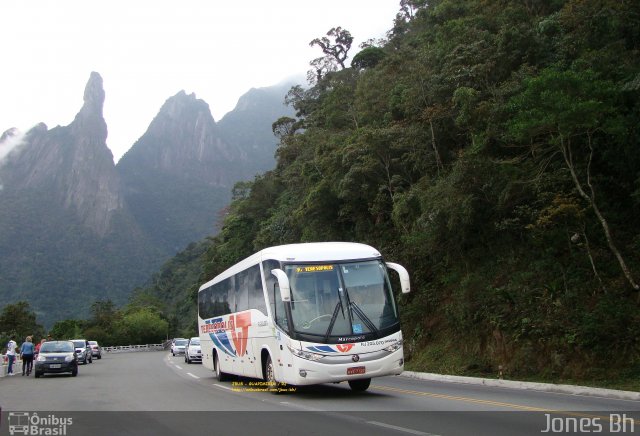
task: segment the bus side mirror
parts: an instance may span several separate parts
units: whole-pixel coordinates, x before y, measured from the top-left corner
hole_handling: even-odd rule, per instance
[[[280,291],[281,298],[283,302],[291,301],[291,294],[289,281],[288,277],[284,271],[280,269],[274,269],[270,271],[277,279]]]
[[[410,284],[409,275],[406,269],[402,266],[398,264],[394,263],[387,262],[386,265],[389,268],[397,272],[399,275],[401,287],[401,291],[405,294],[410,292]]]

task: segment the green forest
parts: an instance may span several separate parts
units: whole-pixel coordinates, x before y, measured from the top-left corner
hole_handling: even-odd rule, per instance
[[[501,369],[506,378],[571,382],[640,389],[640,99],[640,2],[619,0],[525,1],[451,0],[428,1],[404,0],[386,40],[366,42],[345,66],[354,37],[340,26],[311,42],[321,56],[310,62],[309,87],[292,87],[286,101],[296,109],[296,118],[280,118],[272,127],[279,140],[276,169],[236,186],[219,236],[191,247],[163,268],[147,291],[166,301],[182,327],[195,332],[195,295],[199,285],[253,252],[268,246],[307,241],[358,241],[377,247],[388,260],[404,264],[412,276],[412,294],[399,296],[408,369],[449,374],[497,376]],[[201,258],[192,254],[206,249]]]
[[[322,56],[310,62],[309,87],[293,87],[286,98],[297,116],[274,121],[273,132],[279,139],[276,168],[249,182],[237,184],[219,236],[189,248],[160,271],[147,291],[166,302],[179,328],[195,331],[195,296],[198,286],[249,254],[271,245],[309,241],[357,241],[374,245],[390,260],[405,264],[412,277],[412,293],[400,297],[408,369],[451,374],[497,376],[500,370],[508,378],[570,382],[640,389],[640,123],[640,3],[629,1],[498,1],[468,0],[404,1],[386,40],[366,42],[346,66],[354,37],[339,26],[311,42]]]
[[[172,335],[195,335],[197,287],[239,260],[267,246],[310,241],[358,241],[378,248],[387,260],[403,264],[411,274],[412,292],[399,297],[407,370],[496,377],[501,370],[505,378],[588,384],[640,390],[640,2],[621,0],[404,0],[387,38],[352,47],[353,36],[340,26],[310,42],[320,56],[310,62],[309,85],[292,87],[285,101],[295,109],[296,117],[274,120],[273,131],[279,140],[276,168],[249,181],[237,184],[217,236],[188,247],[154,276],[150,285],[135,295],[160,300]]]

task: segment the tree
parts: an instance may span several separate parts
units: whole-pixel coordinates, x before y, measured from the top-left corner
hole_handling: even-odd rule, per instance
[[[90,340],[97,340],[101,345],[106,346],[119,345],[118,339],[119,333],[116,327],[118,322],[122,316],[120,312],[111,300],[104,300],[94,302],[91,307],[91,318],[86,321],[83,336]]]
[[[319,76],[321,71],[336,71],[332,67],[337,65],[344,69],[346,60],[348,56],[348,51],[350,50],[353,39],[349,31],[340,27],[334,27],[328,31],[325,37],[320,38],[316,38],[308,44],[312,47],[318,45],[325,55],[323,58],[318,58],[311,62],[312,66],[315,68]]]
[[[385,56],[384,50],[378,47],[371,46],[365,48],[355,55],[351,63],[352,68],[354,68],[358,70],[362,70],[375,67]]]
[[[82,322],[78,320],[70,319],[66,319],[68,320],[59,321],[55,323],[49,333],[53,339],[58,340],[74,339],[83,336],[82,327]]]
[[[13,338],[19,344],[28,336],[33,336],[34,341],[44,336],[44,330],[43,326],[37,323],[35,312],[31,310],[29,303],[25,301],[21,301],[14,304],[7,304],[0,315],[0,343],[3,347],[9,339]]]
[[[166,337],[168,330],[168,322],[160,317],[160,315],[152,309],[147,307],[127,314],[123,318],[118,327],[122,335],[121,340],[129,344],[149,344],[162,342]]]
[[[272,123],[272,131],[277,138],[281,141],[285,138],[294,135],[296,131],[299,127],[299,123],[294,119],[290,117],[284,116]]]
[[[110,300],[106,300],[102,301],[97,301],[92,304],[91,309],[92,317],[89,321],[89,324],[101,327],[107,329],[114,323],[118,316],[118,311],[114,303]]]
[[[523,91],[511,100],[511,108],[515,114],[509,124],[509,130],[512,136],[531,144],[531,155],[560,156],[569,171],[576,190],[587,203],[596,216],[601,226],[610,250],[615,256],[626,279],[636,292],[640,289],[613,238],[611,228],[600,207],[593,181],[592,166],[595,150],[594,145],[599,144],[604,148],[612,138],[611,133],[620,127],[619,110],[617,106],[617,88],[612,82],[598,78],[597,74],[592,71],[563,71],[548,67],[538,75],[525,81]]]

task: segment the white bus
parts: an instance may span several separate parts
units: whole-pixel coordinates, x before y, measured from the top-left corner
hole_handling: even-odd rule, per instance
[[[262,379],[267,386],[275,387],[282,384],[303,385],[347,381],[354,391],[365,391],[369,386],[371,378],[402,373],[404,366],[402,336],[397,308],[386,269],[398,272],[402,293],[408,293],[410,289],[408,272],[398,264],[383,262],[381,254],[371,246],[355,243],[327,242],[285,245],[267,248],[236,264],[200,287],[198,295],[198,323],[204,366],[215,372],[218,381],[225,381],[230,374]]]

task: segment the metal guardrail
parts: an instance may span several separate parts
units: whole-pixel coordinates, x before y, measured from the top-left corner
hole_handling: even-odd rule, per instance
[[[102,347],[102,350],[106,352],[116,352],[114,353],[123,352],[131,352],[154,351],[160,351],[165,349],[165,344],[147,344],[145,345],[130,345],[122,346],[106,347]]]
[[[171,341],[165,341],[164,343],[156,344],[134,345],[120,346],[106,347],[102,347],[102,350],[108,353],[133,352],[156,351],[160,351],[168,349],[171,345]],[[0,377],[6,376],[7,367],[6,356],[1,354],[0,355]],[[16,356],[17,358],[14,364],[17,365],[19,364],[19,356]]]

